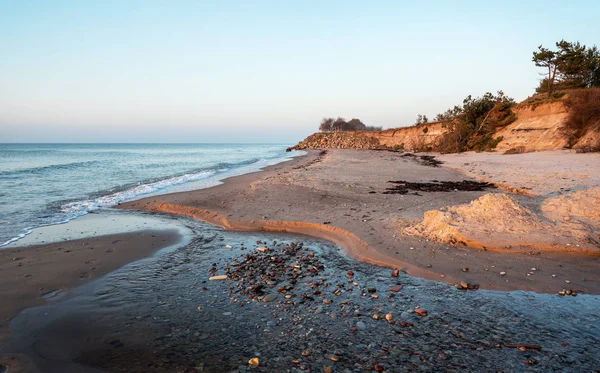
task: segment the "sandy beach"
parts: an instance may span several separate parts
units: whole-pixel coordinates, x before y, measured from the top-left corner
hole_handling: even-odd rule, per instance
[[[566,288],[589,294],[600,294],[600,278],[596,269],[600,255],[596,222],[597,216],[584,216],[572,210],[574,216],[554,221],[540,212],[541,206],[556,204],[555,200],[545,202],[544,197],[560,197],[563,193],[597,187],[599,170],[598,155],[559,151],[517,155],[483,154],[471,153],[438,157],[446,164],[434,168],[427,157],[383,151],[329,149],[325,151],[313,150],[306,156],[258,172],[228,179],[221,185],[208,189],[157,196],[123,204],[120,208],[161,212],[188,216],[233,230],[250,231],[275,231],[306,234],[339,243],[349,256],[360,261],[401,269],[409,274],[454,285],[464,282],[486,289],[519,290],[554,293]],[[497,188],[486,188],[478,191],[451,189],[444,191],[425,191],[385,194],[392,181],[419,183],[462,182],[466,180],[483,180],[499,184]],[[442,229],[431,231],[431,222],[423,218],[453,206],[464,206],[451,212]],[[486,226],[486,221],[511,220],[516,217],[516,226]],[[468,205],[482,197],[484,201],[492,194],[493,204]],[[494,219],[482,216],[482,209]],[[456,227],[453,235],[445,234]]]

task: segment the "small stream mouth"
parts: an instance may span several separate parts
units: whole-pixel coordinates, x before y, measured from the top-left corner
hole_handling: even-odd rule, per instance
[[[339,371],[380,367],[404,367],[408,370],[450,370],[459,365],[463,371],[525,371],[529,364],[542,371],[581,371],[598,365],[599,361],[588,348],[600,342],[597,311],[600,306],[600,297],[588,296],[562,298],[555,295],[523,292],[461,291],[445,284],[417,278],[385,268],[354,261],[337,245],[305,236],[260,232],[233,232],[190,220],[187,225],[194,233],[188,244],[126,266],[100,279],[68,292],[69,296],[23,312],[10,323],[15,336],[6,349],[29,356],[43,372],[134,371],[154,372],[191,371],[215,372],[246,370],[249,360],[260,359],[260,371],[283,371],[302,366],[315,372],[334,365]],[[541,350],[507,348],[514,344],[540,346]],[[57,289],[45,293],[49,300],[61,296],[61,290]]]

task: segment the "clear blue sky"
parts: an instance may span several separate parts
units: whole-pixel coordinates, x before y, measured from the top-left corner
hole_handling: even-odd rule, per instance
[[[432,117],[469,95],[501,90],[518,100],[528,97],[538,82],[538,70],[531,62],[531,53],[540,43],[549,46],[562,38],[590,45],[600,44],[600,1],[348,1],[159,1],[107,0],[97,1],[5,0],[0,2],[0,142],[296,142],[316,129],[323,116],[359,117],[368,125],[394,127],[412,124],[418,112]]]

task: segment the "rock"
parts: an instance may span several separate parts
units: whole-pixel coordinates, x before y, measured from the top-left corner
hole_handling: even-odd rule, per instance
[[[393,323],[393,315],[391,313],[387,313],[389,314],[386,314],[385,318],[389,323]]]
[[[209,280],[212,281],[225,280],[229,277],[226,275],[219,275],[215,276],[209,277]]]
[[[415,313],[420,316],[427,316],[427,311],[423,309],[419,308],[417,308],[416,310],[415,308]]]
[[[359,321],[356,323],[356,327],[360,330],[364,330],[366,329],[366,325],[361,321]]]
[[[392,277],[398,277],[399,275],[399,271],[398,269],[394,269],[392,272]]]
[[[375,320],[378,320],[379,319],[379,315],[377,314],[373,314],[372,318]]]
[[[506,274],[507,273],[503,271],[499,273],[501,276],[505,276]]]
[[[309,356],[310,355],[310,351],[309,350],[305,350],[302,352],[302,356],[305,357]]]
[[[376,291],[376,288],[368,288],[368,292],[372,294],[372,293],[376,293],[377,289]]]
[[[276,300],[277,299],[277,295],[275,294],[268,294],[262,299],[264,303],[265,302],[272,302]]]
[[[226,245],[226,248],[230,249],[233,247],[230,245]]]
[[[249,366],[252,368],[257,368],[259,365],[259,359],[255,357],[256,358],[251,358],[248,362]]]
[[[258,247],[256,250],[260,252],[266,252],[267,250],[266,248],[262,247]]]
[[[464,272],[468,272],[469,270],[470,269],[466,267],[461,270]]]
[[[400,285],[396,285],[390,288],[390,290],[394,292],[399,292],[402,288],[404,286]]]
[[[223,316],[231,316],[232,314],[232,312],[225,312],[224,311]]]
[[[324,369],[324,373],[333,373],[333,369],[330,367],[325,367]]]

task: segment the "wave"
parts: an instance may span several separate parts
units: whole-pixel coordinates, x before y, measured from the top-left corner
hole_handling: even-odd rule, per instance
[[[190,182],[206,179],[215,174],[218,170],[210,170],[194,173],[190,173],[146,184],[141,184],[125,190],[102,196],[97,198],[78,201],[68,203],[61,206],[61,212],[63,213],[80,215],[103,207],[111,207],[123,202],[132,200],[144,195],[153,193],[178,185]]]
[[[25,174],[39,174],[47,171],[64,170],[71,170],[77,168],[93,166],[104,162],[100,161],[83,161],[81,162],[76,162],[43,166],[34,167],[14,170],[2,172],[0,172],[0,177],[5,176],[19,176]]]
[[[127,184],[89,194],[81,199],[51,202],[46,205],[47,216],[38,217],[31,227],[22,228],[21,232],[6,242],[0,242],[0,247],[4,246],[19,240],[31,233],[32,229],[49,225],[62,224],[96,210],[113,207],[121,203],[153,195],[168,193],[169,189],[183,184],[206,180],[223,173],[241,174],[254,171],[283,160],[296,154],[279,153],[273,156],[256,157],[237,162],[222,162],[200,169],[191,169],[184,173],[172,175],[162,178],[156,178],[138,181],[137,184]],[[17,175],[26,172],[33,173],[51,169],[61,168],[66,169],[85,166],[89,166],[94,163],[103,161],[89,161],[24,169],[0,173],[0,179],[7,174]]]

